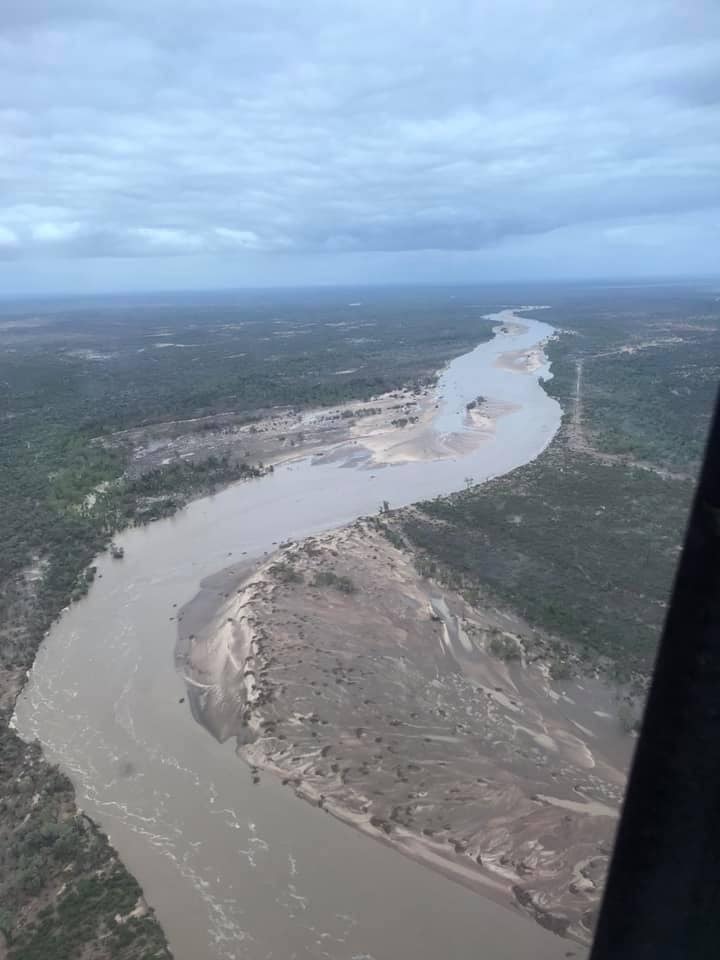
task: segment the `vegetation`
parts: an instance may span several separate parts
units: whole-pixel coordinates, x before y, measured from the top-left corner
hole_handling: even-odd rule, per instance
[[[521,659],[521,648],[517,640],[512,637],[496,632],[491,637],[488,644],[489,651],[495,656],[504,661],[509,662]]]
[[[7,944],[7,956],[13,960],[75,960],[89,943],[102,942],[102,955],[127,960],[136,958],[169,957],[164,938],[152,912],[145,909],[138,884],[117,859],[117,855],[91,821],[74,810],[72,785],[64,775],[44,762],[38,745],[26,745],[14,737],[3,736],[0,740],[0,758],[4,781],[0,810],[0,928]],[[28,900],[43,904],[40,910],[27,911]]]
[[[579,642],[589,654],[600,654],[644,670],[651,664],[691,494],[690,484],[662,479],[646,471],[599,463],[586,455],[572,453],[559,441],[534,462],[508,475],[451,497],[425,503],[403,519],[403,533],[453,586],[481,595],[487,589],[520,612],[530,622],[564,638]]]
[[[290,563],[285,561],[273,564],[268,571],[281,582],[286,584],[303,583],[303,575]]]
[[[328,570],[322,570],[317,573],[313,581],[313,586],[329,586],[345,594],[351,594],[355,592],[357,588],[351,578],[344,575],[340,575]]]
[[[594,294],[593,298],[571,297],[566,302],[543,312],[539,317],[569,332],[548,346],[553,376],[544,386],[570,412],[575,399],[578,361],[582,361],[582,417],[584,429],[597,450],[693,474],[697,469],[703,452],[709,417],[717,393],[720,368],[720,310],[714,297],[707,293],[662,287],[654,293],[643,288]]]

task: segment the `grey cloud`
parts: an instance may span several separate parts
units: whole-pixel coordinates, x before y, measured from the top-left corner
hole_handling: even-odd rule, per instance
[[[693,0],[682,9],[670,2],[547,2],[367,2],[308,0],[304,3],[106,2],[27,0],[0,14],[0,257],[137,257],[362,251],[470,250],[594,221],[687,213],[720,205],[720,76],[720,13],[716,4]]]

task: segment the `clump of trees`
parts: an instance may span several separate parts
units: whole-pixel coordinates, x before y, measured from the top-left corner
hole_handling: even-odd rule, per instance
[[[321,570],[316,573],[313,582],[313,586],[326,587],[331,587],[347,595],[355,593],[357,589],[350,577],[343,575],[338,575],[334,571],[326,570]]]
[[[570,663],[566,660],[557,658],[551,662],[549,668],[549,674],[551,679],[558,682],[571,679],[572,675],[572,668]]]
[[[494,656],[506,662],[516,661],[521,659],[522,652],[519,642],[513,637],[508,636],[499,631],[493,633],[489,640],[488,647],[489,652]]]
[[[269,572],[277,579],[281,582],[287,584],[293,584],[302,583],[304,579],[302,573],[297,570],[292,564],[286,561],[282,561],[274,564],[269,568]]]

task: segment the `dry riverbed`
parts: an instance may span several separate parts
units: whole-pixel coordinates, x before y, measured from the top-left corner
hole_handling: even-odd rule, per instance
[[[598,679],[552,680],[548,641],[515,616],[490,604],[481,609],[418,574],[409,553],[394,546],[370,519],[324,536],[285,545],[261,562],[236,565],[204,581],[202,591],[181,613],[177,654],[178,669],[184,674],[193,713],[220,741],[236,736],[239,755],[249,764],[255,781],[268,769],[299,796],[496,901],[522,911],[559,934],[587,943],[597,909],[633,741],[620,727],[617,696]]]

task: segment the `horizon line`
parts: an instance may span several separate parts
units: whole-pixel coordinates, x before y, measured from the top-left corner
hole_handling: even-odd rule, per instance
[[[672,286],[687,283],[720,283],[720,275],[702,274],[639,274],[635,275],[604,275],[580,277],[548,277],[544,279],[520,277],[514,279],[480,280],[355,281],[302,283],[184,287],[163,287],[143,289],[109,289],[92,291],[74,290],[58,290],[43,292],[5,292],[0,289],[0,302],[8,303],[36,300],[44,301],[69,297],[87,299],[102,297],[130,297],[180,295],[224,294],[299,290],[437,288],[448,287],[452,288],[562,285],[568,287],[589,285],[627,287],[636,286]]]

